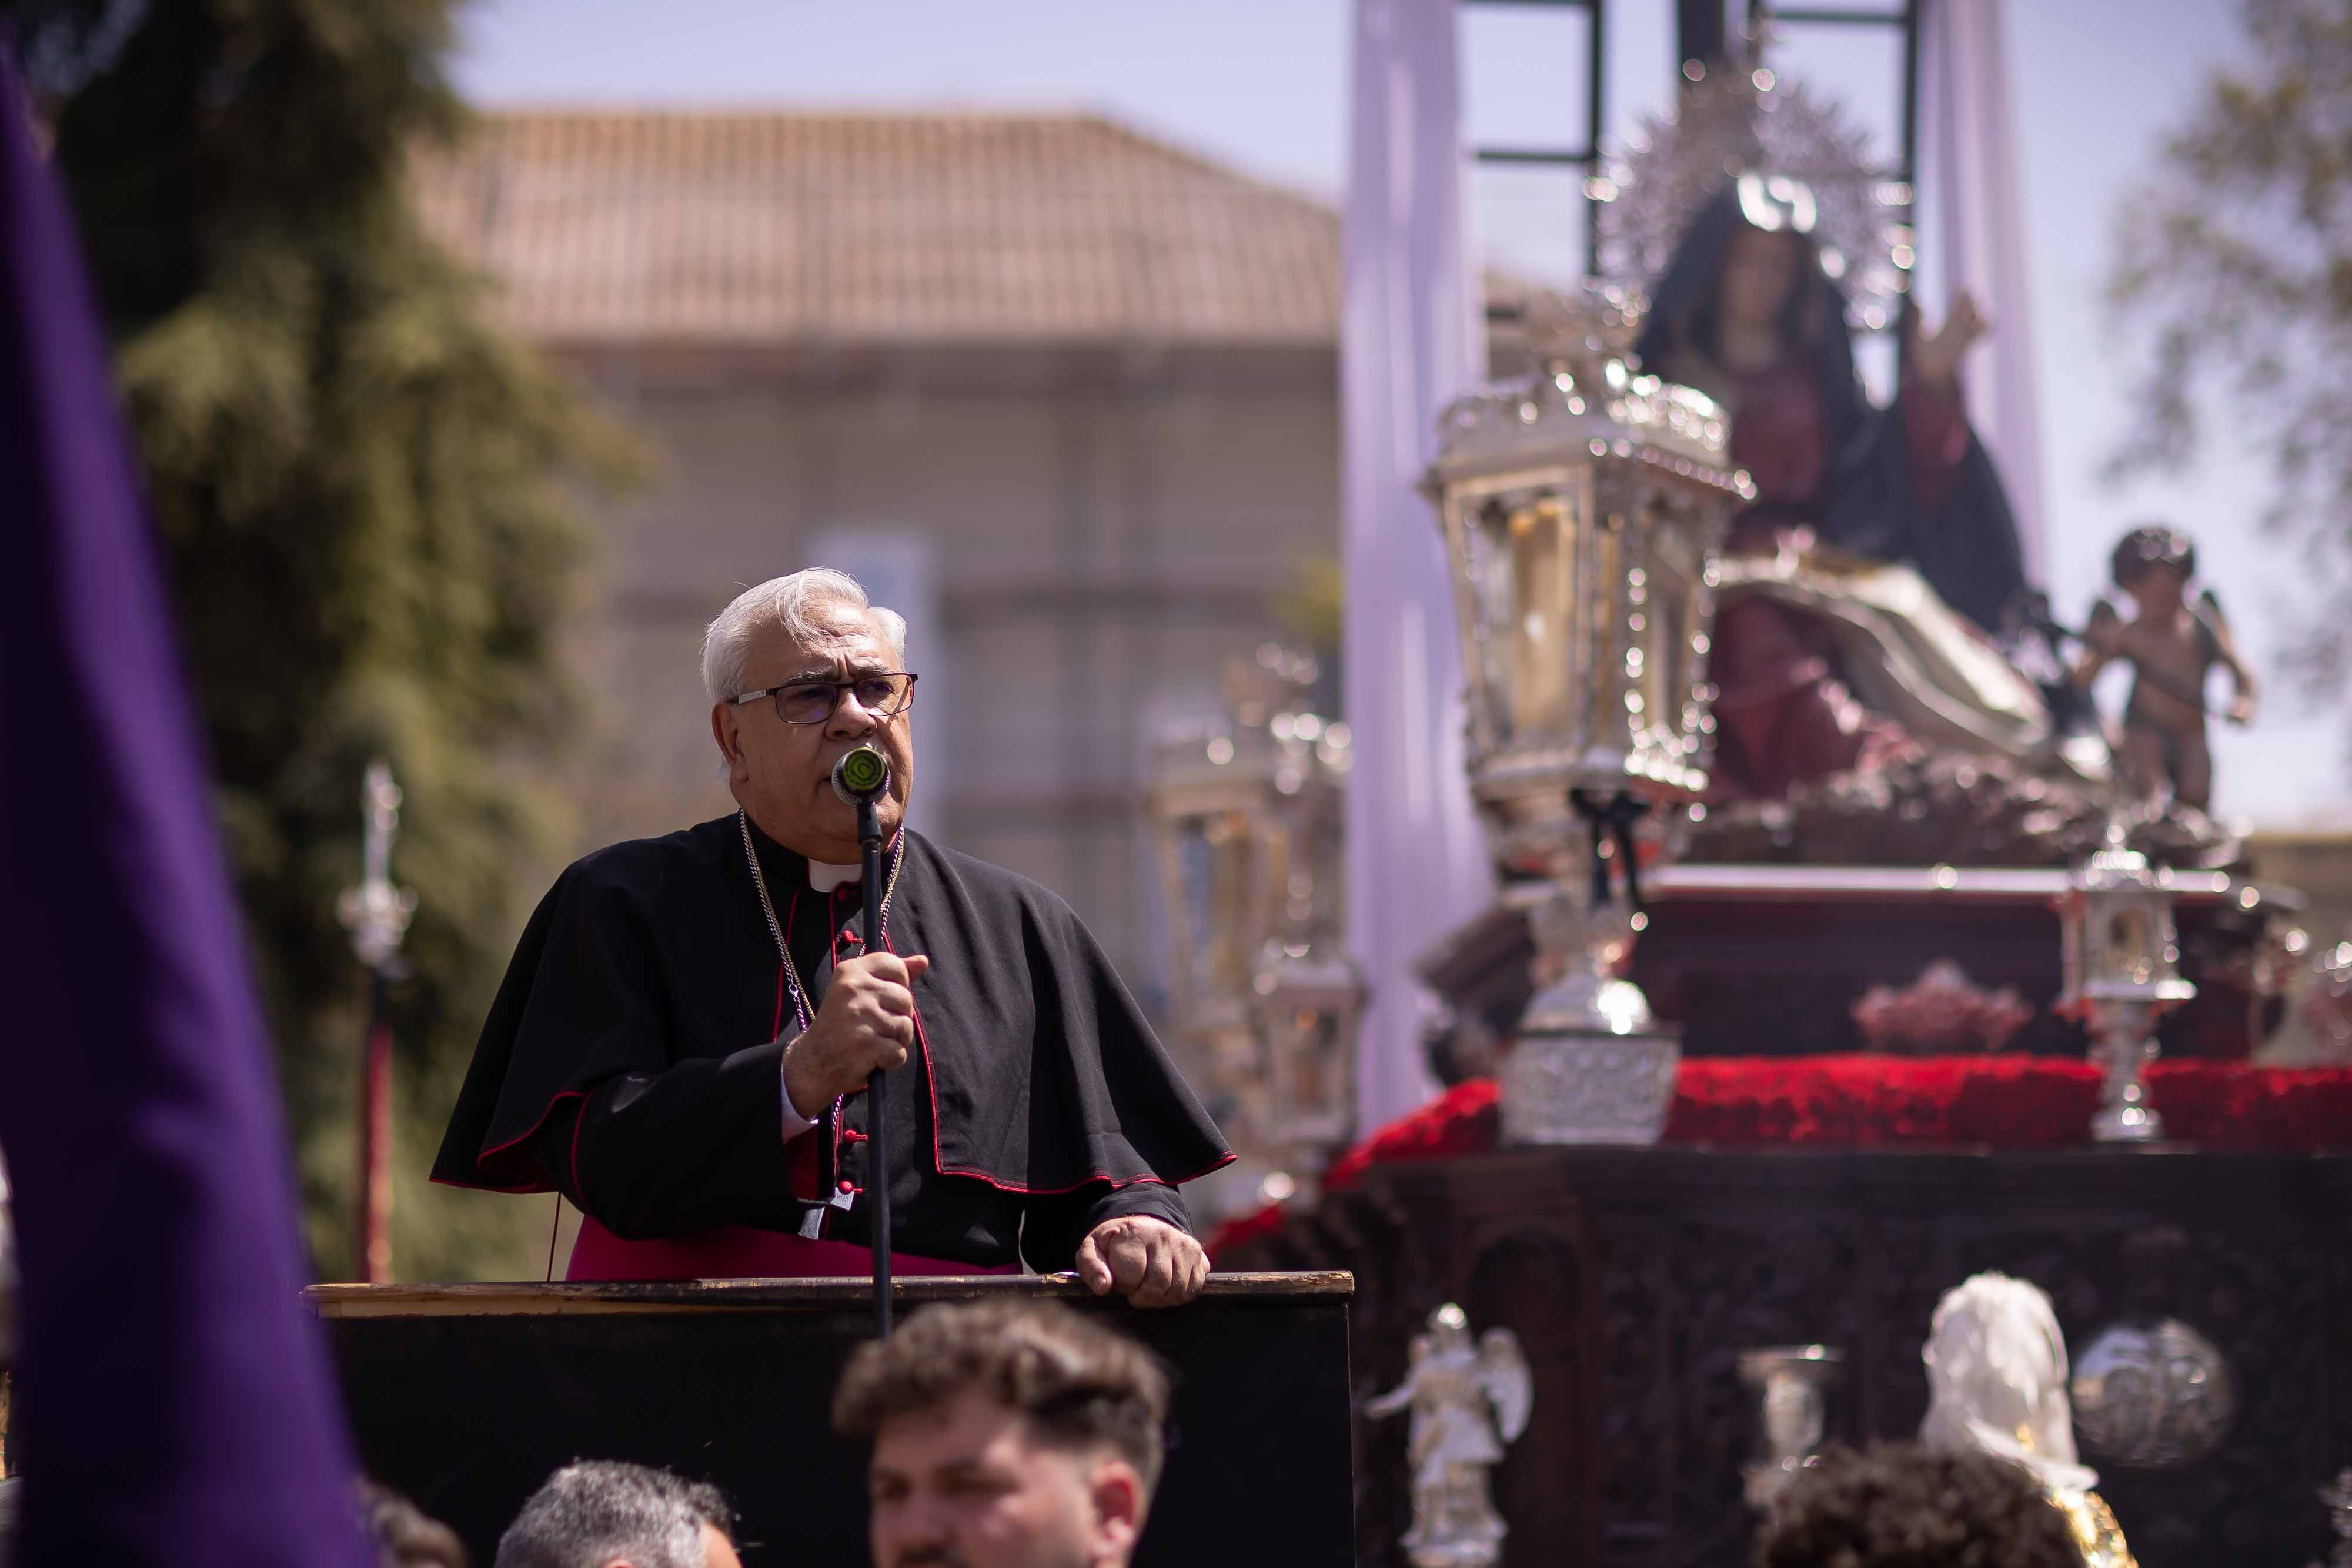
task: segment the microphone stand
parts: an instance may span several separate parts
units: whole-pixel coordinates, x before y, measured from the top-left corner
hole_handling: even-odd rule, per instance
[[[883,1069],[875,1068],[868,1079],[868,1186],[875,1313],[877,1337],[887,1338],[892,1330],[892,1276],[887,1124]],[[863,917],[863,952],[883,951],[881,835],[875,796],[860,795],[856,807],[862,868]]]

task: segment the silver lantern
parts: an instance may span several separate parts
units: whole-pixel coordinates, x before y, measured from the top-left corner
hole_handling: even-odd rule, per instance
[[[1355,1045],[1367,991],[1354,961],[1339,949],[1336,939],[1315,943],[1277,938],[1268,948],[1255,980],[1256,1035],[1262,1052],[1264,1129],[1287,1163],[1315,1169],[1349,1140],[1354,1125]]]
[[[1305,700],[1317,673],[1312,658],[1269,643],[1226,672],[1224,720],[1211,735],[1171,737],[1155,747],[1147,809],[1171,917],[1176,1027],[1204,1051],[1208,1076],[1241,1108],[1235,1140],[1275,1168],[1284,1190],[1297,1189],[1286,1166],[1308,1177],[1353,1130],[1355,1041],[1366,990],[1341,942],[1344,789],[1350,753],[1348,727],[1313,713]]]
[[[1702,392],[1633,372],[1627,362],[1636,319],[1622,294],[1591,287],[1577,301],[1547,301],[1528,321],[1540,370],[1526,382],[1493,386],[1456,401],[1442,416],[1441,448],[1423,486],[1439,507],[1455,591],[1468,687],[1467,765],[1473,794],[1504,877],[1549,879],[1559,893],[1536,920],[1538,993],[1500,1069],[1503,1134],[1508,1142],[1654,1142],[1671,1100],[1679,1040],[1656,1023],[1642,993],[1617,976],[1643,918],[1631,905],[1633,820],[1646,805],[1693,800],[1707,788],[1714,724],[1706,671],[1718,551],[1736,507],[1754,495],[1750,481],[1728,464],[1728,416]],[[1610,889],[1612,865],[1629,894],[1622,903]]]
[[[2060,899],[2063,988],[2055,1010],[2085,1022],[2093,1037],[2092,1057],[2104,1070],[2100,1105],[2091,1123],[2094,1138],[2103,1142],[2146,1142],[2162,1138],[2162,1118],[2147,1101],[2144,1071],[2158,1051],[2153,1030],[2159,1014],[2196,996],[2195,987],[2178,974],[2179,953],[2168,876],[2127,846],[2121,819],[2110,821],[2105,844],[2071,873],[2068,891]]]

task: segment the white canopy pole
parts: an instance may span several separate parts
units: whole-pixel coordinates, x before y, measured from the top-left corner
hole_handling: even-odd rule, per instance
[[[1975,295],[1995,329],[1964,365],[1961,374],[1970,422],[2000,471],[2019,527],[2029,581],[2042,582],[2047,559],[2040,425],[2033,363],[2030,278],[2024,235],[2025,208],[2009,69],[2002,0],[1931,0],[1926,10],[1922,78],[1928,155],[1922,159],[1929,227],[1941,236],[1932,250],[1946,300],[1963,289]]]
[[[1435,417],[1447,401],[1484,374],[1483,306],[1465,250],[1453,0],[1356,0],[1353,58],[1353,131],[1345,225],[1341,372],[1344,433],[1345,709],[1354,739],[1347,811],[1348,938],[1372,993],[1360,1038],[1358,1106],[1364,1131],[1412,1110],[1435,1092],[1420,1046],[1423,1002],[1409,964],[1440,936],[1487,906],[1493,878],[1463,771],[1463,676],[1450,580],[1433,513],[1414,486],[1434,447]]]

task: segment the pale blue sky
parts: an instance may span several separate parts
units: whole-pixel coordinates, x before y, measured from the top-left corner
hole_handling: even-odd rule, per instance
[[[1093,109],[1266,179],[1335,201],[1345,178],[1349,0],[474,0],[457,68],[460,88],[482,107],[534,102]],[[2099,298],[2116,213],[2214,66],[2239,51],[2234,12],[2223,0],[2009,0],[2010,53],[2021,125],[2037,374],[2043,421],[2049,584],[2063,616],[2076,616],[2103,588],[2106,551],[2127,525],[2158,511],[2197,534],[2204,566],[2259,663],[2269,664],[2276,627],[2299,589],[2294,563],[2252,527],[2264,478],[2254,463],[2211,456],[2185,482],[2116,490],[2099,480],[2100,464],[2125,424],[2124,363],[2109,344]],[[1583,120],[1574,16],[1497,6],[1466,13],[1465,81],[1474,132],[1495,141],[1574,141]],[[2301,713],[2273,680],[2268,712],[2251,734],[2217,728],[2220,810],[2265,826],[2352,825],[2336,714]],[[1619,132],[1667,100],[1673,75],[1671,5],[1618,3],[1610,11],[1609,127]],[[1795,33],[1779,68],[1846,100],[1861,121],[1892,133],[1895,56],[1890,43]],[[1481,218],[1491,244],[1528,263],[1560,253],[1558,190],[1482,184]]]

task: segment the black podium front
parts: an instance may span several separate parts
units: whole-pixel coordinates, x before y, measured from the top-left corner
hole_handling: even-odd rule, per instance
[[[871,1333],[871,1289],[863,1280],[625,1284],[322,1285],[308,1292],[325,1322],[365,1469],[459,1531],[479,1568],[489,1568],[499,1533],[549,1472],[577,1457],[654,1464],[720,1485],[740,1509],[746,1564],[848,1567],[867,1563],[863,1453],[834,1437],[826,1412],[846,1356]],[[1354,1563],[1347,1308],[1353,1281],[1345,1272],[1213,1275],[1201,1299],[1181,1310],[1142,1311],[1096,1300],[1069,1280],[1030,1277],[898,1281],[901,1314],[943,1301],[1005,1297],[1061,1301],[1107,1320],[1155,1350],[1176,1372],[1169,1464],[1136,1560],[1139,1568],[1171,1568],[1217,1562],[1347,1568]]]

